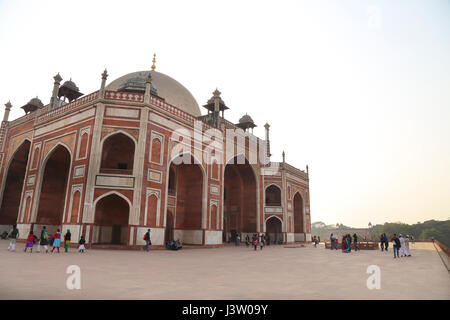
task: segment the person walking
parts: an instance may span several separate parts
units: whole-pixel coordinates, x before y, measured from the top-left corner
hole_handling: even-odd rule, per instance
[[[402,234],[399,235],[400,245],[400,251],[401,257],[407,256],[405,254],[405,240],[402,235]]]
[[[257,250],[258,242],[258,236],[255,234],[253,237],[253,242],[255,252]]]
[[[59,247],[60,249],[61,235],[60,229],[57,229],[57,232],[53,235],[52,252],[51,250],[52,254],[54,250],[56,247],[57,249],[58,254],[60,252]]]
[[[346,252],[346,246],[347,244],[346,237],[344,234],[342,237],[342,241],[341,246],[342,252]]]
[[[64,249],[67,254],[69,247],[71,240],[71,234],[70,229],[68,229],[64,237]]]
[[[349,253],[351,252],[351,238],[350,234],[348,234],[346,235],[346,239],[347,245],[346,252]]]
[[[360,250],[358,246],[358,238],[355,232],[353,236],[354,247],[355,251],[356,251]]]
[[[143,238],[143,239],[145,242],[146,243],[144,247],[143,245],[143,249],[148,252],[150,251],[149,245],[150,247],[151,243],[151,237],[150,232],[151,234],[151,229],[148,229]]]
[[[78,245],[79,244],[78,250],[80,253],[84,253],[85,251],[85,243],[86,243],[83,234],[80,238]]]
[[[10,231],[8,235],[8,236],[10,239],[10,243],[8,249],[8,251],[16,252],[15,251],[16,240],[19,236],[19,231],[17,228],[16,224],[14,224],[12,229]]]
[[[383,232],[384,245],[386,253],[388,250],[389,245],[389,241],[387,235],[384,233]]]
[[[379,239],[380,243],[380,248],[383,253],[384,250],[384,239],[383,234],[381,234]]]
[[[262,250],[264,246],[265,242],[265,239],[264,234],[261,234],[259,243],[260,247],[260,250]]]
[[[331,233],[330,238],[330,249],[333,250],[335,246],[336,240],[334,236],[333,237],[333,233]]]
[[[236,246],[240,246],[241,238],[239,234],[237,234],[236,239]]]
[[[40,238],[37,249],[37,252],[41,252],[40,251],[41,246],[43,246],[46,251],[47,254],[48,252],[48,232],[45,225],[43,228],[41,232]]]
[[[395,233],[391,239],[391,240],[393,244],[394,258],[399,258],[399,250],[401,245],[400,241],[397,237]]]
[[[411,257],[409,245],[410,241],[410,239],[409,235],[406,235],[405,242],[404,240],[405,246],[405,254],[407,257]]]
[[[34,235],[32,230],[31,230],[28,235],[26,245],[24,249],[24,252],[27,252],[27,249],[30,248],[30,253],[32,253],[32,251],[35,239],[35,235]]]
[[[248,233],[245,238],[246,247],[248,248],[250,243],[250,239]]]

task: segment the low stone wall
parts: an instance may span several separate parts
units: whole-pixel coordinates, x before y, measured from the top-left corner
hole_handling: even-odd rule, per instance
[[[443,244],[436,240],[435,239],[435,244],[439,246],[442,249],[443,253],[444,251],[449,258],[450,256],[450,249]]]
[[[359,249],[364,250],[375,250],[379,249],[379,245],[378,242],[358,242],[358,245]],[[331,249],[331,242],[325,242],[325,249]],[[342,244],[340,243],[338,243],[338,249],[342,249]],[[351,243],[351,249],[355,250],[354,249],[354,243]]]

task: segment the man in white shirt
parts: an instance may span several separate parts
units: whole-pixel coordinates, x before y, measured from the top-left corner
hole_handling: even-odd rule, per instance
[[[402,234],[399,235],[400,245],[401,243],[400,251],[401,257],[404,257],[405,255],[405,240],[402,235]]]

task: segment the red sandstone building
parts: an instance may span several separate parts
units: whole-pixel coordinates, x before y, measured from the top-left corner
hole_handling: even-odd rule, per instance
[[[50,104],[45,105],[35,97],[22,107],[27,114],[13,121],[8,121],[11,103],[7,103],[0,131],[0,231],[9,230],[12,224],[18,224],[21,239],[26,237],[31,228],[38,233],[45,224],[51,233],[60,228],[63,233],[71,229],[73,243],[77,241],[82,234],[91,245],[118,245],[131,247],[144,244],[143,235],[151,227],[152,245],[164,245],[165,241],[178,238],[185,244],[215,246],[234,238],[236,233],[244,235],[264,232],[270,234],[272,241],[276,239],[284,242],[311,241],[311,228],[308,173],[288,165],[284,160],[280,163],[270,162],[269,125],[265,124],[266,136],[263,141],[252,134],[255,124],[247,114],[235,125],[224,118],[224,111],[228,109],[217,90],[212,97],[203,107],[208,110],[206,115],[202,115],[196,100],[184,86],[166,75],[156,71],[152,70],[127,74],[106,85],[107,73],[103,73],[99,91],[83,95],[72,81],[61,82],[61,76],[56,75]],[[213,149],[211,136],[220,137],[213,141],[223,143],[223,148]]]

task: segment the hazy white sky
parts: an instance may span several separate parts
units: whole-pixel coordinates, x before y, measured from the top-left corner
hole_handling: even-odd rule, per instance
[[[64,80],[72,78],[84,93],[94,92],[100,85],[100,75],[106,66],[110,75],[108,82],[126,73],[150,69],[153,52],[157,53],[157,70],[176,79],[190,90],[200,105],[205,103],[217,86],[229,108],[225,116],[234,123],[246,112],[256,121],[255,134],[264,138],[264,122],[270,122],[272,161],[280,161],[284,149],[287,162],[302,169],[309,163],[312,220],[363,227],[369,222],[401,221],[411,223],[432,219],[448,219],[450,215],[450,6],[449,0],[315,1],[167,1],[42,1],[0,0],[0,101],[2,105],[10,99],[14,107],[10,119],[23,115],[22,105],[35,95],[48,104],[55,74],[59,71]]]

